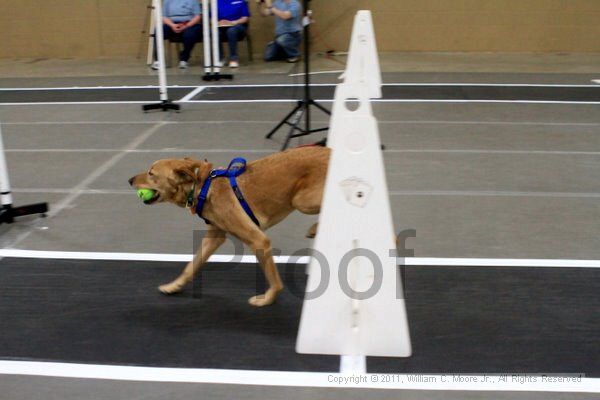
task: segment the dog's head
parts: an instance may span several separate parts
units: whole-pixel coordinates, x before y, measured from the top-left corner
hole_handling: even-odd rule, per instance
[[[152,164],[148,171],[139,174],[129,179],[129,184],[136,189],[152,189],[155,195],[150,199],[143,202],[148,205],[161,202],[166,202],[175,204],[181,207],[185,207],[187,202],[187,195],[192,189],[195,182],[197,187],[200,187],[202,180],[206,178],[211,170],[212,165],[206,161],[201,161],[192,159],[187,157],[182,159],[164,159],[156,161]]]

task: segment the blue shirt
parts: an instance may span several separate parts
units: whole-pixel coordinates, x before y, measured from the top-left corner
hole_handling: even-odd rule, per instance
[[[273,3],[273,7],[281,11],[291,11],[292,16],[289,20],[284,20],[275,16],[275,35],[279,36],[286,33],[292,33],[302,31],[301,17],[302,19],[302,8],[298,0],[291,0],[287,2],[283,0],[275,0]]]
[[[246,0],[218,0],[218,19],[220,20],[224,19],[225,20],[234,21],[239,19],[243,17],[249,17],[250,14]]]
[[[192,19],[196,16],[201,14],[200,6],[198,0],[165,0],[163,6],[163,16],[170,18],[174,22],[181,22],[188,21]]]

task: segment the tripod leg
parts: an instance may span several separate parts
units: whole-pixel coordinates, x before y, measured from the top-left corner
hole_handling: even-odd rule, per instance
[[[288,119],[298,111],[302,106],[301,102],[298,102],[298,103],[294,109],[280,121],[280,123],[271,130],[266,136],[267,139],[269,139],[286,123],[287,123]]]
[[[331,111],[327,109],[315,101],[313,99],[310,103],[325,113],[329,115],[331,115]]]
[[[304,103],[300,103],[297,108],[298,110],[291,125],[290,129],[281,150],[285,150],[288,146],[290,141],[294,136],[294,132],[299,129],[302,133],[302,129],[299,127],[302,118],[307,109],[308,105]]]

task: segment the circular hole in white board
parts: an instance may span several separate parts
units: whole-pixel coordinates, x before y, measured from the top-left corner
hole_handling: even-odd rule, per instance
[[[360,102],[358,98],[347,98],[344,103],[346,109],[352,112],[357,111],[360,106]]]

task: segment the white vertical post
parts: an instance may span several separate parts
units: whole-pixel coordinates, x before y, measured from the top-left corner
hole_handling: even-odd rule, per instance
[[[8,206],[12,205],[12,198],[10,184],[3,143],[2,133],[0,125],[0,194],[1,202],[2,206]]]
[[[395,236],[377,122],[372,113],[370,98],[381,97],[381,79],[370,11],[359,11],[355,17],[345,81],[336,88],[328,138],[331,154],[319,220],[319,230],[313,248],[326,257],[327,271],[317,258],[312,257],[308,270],[307,294],[303,306],[296,348],[301,353],[341,355],[340,371],[358,373],[367,371],[365,355],[407,357],[411,355],[411,346],[400,273],[395,255]],[[324,280],[323,273],[329,273],[329,281],[325,290],[317,294]]]
[[[167,83],[165,65],[164,42],[163,24],[162,7],[162,2],[159,0],[153,0],[153,4],[155,20],[155,35],[157,51],[157,56],[159,64],[158,76],[159,78],[159,86],[160,98],[163,102],[168,100]]]
[[[211,48],[212,44],[210,32],[210,15],[209,0],[202,0],[202,16],[203,38],[203,43],[204,57],[203,61],[205,74],[211,73]]]
[[[212,38],[213,70],[214,73],[220,73],[220,69],[221,65],[219,47],[219,38],[218,15],[217,0],[205,0],[211,2],[211,20]]]

